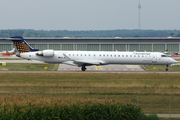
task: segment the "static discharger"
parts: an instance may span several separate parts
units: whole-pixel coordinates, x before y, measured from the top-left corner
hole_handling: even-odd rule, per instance
[[[102,67],[101,66],[97,66],[95,65],[96,70],[97,70],[101,71],[102,69]]]

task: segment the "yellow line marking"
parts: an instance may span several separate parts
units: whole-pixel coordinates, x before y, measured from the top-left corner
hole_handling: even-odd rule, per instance
[[[95,65],[96,70],[97,70],[101,71],[102,69],[102,67],[100,66]]]
[[[96,70],[97,70],[97,66],[95,65]]]
[[[102,69],[101,65],[100,67],[99,65],[100,69],[101,71]]]

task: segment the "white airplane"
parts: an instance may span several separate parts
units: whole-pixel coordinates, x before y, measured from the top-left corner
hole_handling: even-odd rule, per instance
[[[11,49],[13,50],[8,51],[4,51],[0,52],[1,54],[6,55],[4,54],[8,55],[11,55],[16,54],[15,48]]]
[[[162,53],[158,52],[114,52],[94,51],[56,51],[48,49],[48,50],[39,51],[38,49],[33,49],[23,38],[19,36],[14,36],[16,37],[6,38],[6,40],[11,40],[15,43],[14,44],[19,52],[20,53],[16,55],[19,57],[24,58],[30,60],[34,60],[41,61],[45,63],[55,63],[73,65],[80,67],[81,67],[82,72],[86,70],[86,66],[97,65],[118,64],[124,64],[143,65],[165,65],[167,66],[166,71],[168,71],[168,65],[172,65],[178,62]]]

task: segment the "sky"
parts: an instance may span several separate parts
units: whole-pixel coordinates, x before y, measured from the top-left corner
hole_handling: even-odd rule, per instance
[[[46,30],[104,30],[127,29],[139,29],[139,10],[138,8],[139,0],[0,0],[0,30],[11,29],[23,29]],[[141,0],[141,29],[146,30],[173,30],[175,29],[180,30],[180,14],[179,16],[180,8],[180,0]]]

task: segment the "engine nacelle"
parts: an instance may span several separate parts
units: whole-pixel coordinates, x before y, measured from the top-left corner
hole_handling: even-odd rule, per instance
[[[40,51],[36,54],[39,56],[49,57],[53,57],[54,55],[54,50],[42,50],[44,51]]]

